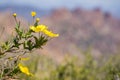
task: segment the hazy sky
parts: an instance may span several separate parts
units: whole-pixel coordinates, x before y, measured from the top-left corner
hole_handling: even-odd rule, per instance
[[[41,8],[42,9],[49,9],[61,7],[66,7],[71,9],[76,7],[80,7],[88,9],[91,9],[95,7],[100,7],[102,10],[109,11],[114,14],[115,12],[115,14],[119,14],[120,12],[120,0],[1,0],[0,3],[1,6],[2,4],[7,6],[9,4],[14,4],[19,5],[17,4],[22,5],[29,5]]]
[[[104,7],[108,8],[112,8],[113,7],[114,8],[118,6],[120,6],[120,0],[1,0],[0,4],[1,3],[2,4],[19,4],[30,5],[38,7],[50,8],[55,7],[59,7],[63,6],[71,8],[78,6],[87,7],[91,7],[98,6],[102,7],[106,8]]]

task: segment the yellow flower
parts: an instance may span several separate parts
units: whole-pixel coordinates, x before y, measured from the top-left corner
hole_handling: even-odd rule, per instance
[[[40,20],[40,18],[36,18],[36,22],[39,22]]]
[[[41,25],[43,24],[39,25],[35,28],[38,29],[40,31],[42,31],[48,28],[46,25]]]
[[[19,62],[18,66],[21,72],[25,74],[31,76],[29,75],[33,75],[29,72],[29,69],[21,64]]]
[[[31,14],[32,17],[36,16],[36,12],[32,11]]]
[[[44,30],[47,29],[47,26],[43,25],[37,25],[39,26],[34,27],[36,26],[29,26],[31,27],[29,28],[35,32],[39,32]]]
[[[12,60],[13,60],[13,57],[10,57],[7,59]]]
[[[43,33],[50,37],[58,37],[60,35],[58,34],[54,34],[53,32],[46,29],[42,32],[45,32]]]
[[[13,16],[16,17],[18,15],[15,13],[13,13]]]
[[[35,31],[36,28],[34,26],[30,26],[30,30]]]
[[[24,61],[29,60],[29,58],[20,58],[20,60]]]
[[[34,27],[36,26],[30,26],[30,29],[35,32],[40,32],[40,31],[47,35],[47,36],[52,37],[58,37],[59,35],[60,34],[55,34],[51,31],[49,31],[47,26],[43,25],[37,25],[39,26]]]

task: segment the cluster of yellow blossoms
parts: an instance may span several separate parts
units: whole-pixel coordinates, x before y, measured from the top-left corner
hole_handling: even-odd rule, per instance
[[[59,35],[60,34],[55,34],[51,31],[49,31],[47,26],[45,25],[38,25],[36,26],[30,26],[30,29],[35,32],[42,32],[46,35],[50,37],[58,37]],[[31,16],[35,17],[36,16],[36,12],[31,12]],[[39,22],[41,20],[38,18],[36,18],[36,22]]]
[[[30,26],[30,30],[34,31],[35,32],[42,32],[46,35],[50,37],[58,37],[59,35],[60,34],[56,34],[51,31],[49,31],[47,26],[45,25],[39,25],[35,26]],[[32,17],[35,17],[36,16],[36,12],[32,11],[31,14]],[[36,18],[36,22],[39,22],[41,20],[38,18]],[[12,15],[15,17],[18,15],[15,13]]]
[[[43,25],[37,25],[39,26],[34,27],[36,26],[30,26],[30,29],[35,32],[42,32],[48,36],[51,37],[58,37],[59,35],[60,34],[55,34],[51,31],[49,31],[47,26]]]

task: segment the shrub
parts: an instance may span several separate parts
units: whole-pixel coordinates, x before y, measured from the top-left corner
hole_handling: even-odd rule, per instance
[[[0,79],[5,80],[12,78],[18,78],[19,80],[19,77],[15,76],[19,73],[23,73],[29,76],[33,76],[33,75],[30,71],[27,66],[23,65],[22,62],[26,59],[28,59],[23,57],[29,55],[29,53],[30,53],[36,49],[42,48],[42,46],[43,46],[52,38],[60,36],[58,34],[54,34],[53,32],[49,30],[47,26],[43,24],[39,24],[40,19],[38,18],[37,17],[35,21],[36,12],[31,12],[31,16],[33,17],[33,24],[31,24],[29,29],[26,30],[22,29],[21,24],[20,26],[20,21],[18,21],[17,16],[17,15],[15,12],[13,15],[14,18],[16,23],[15,31],[16,33],[11,40],[8,40],[2,43],[4,44],[0,45],[0,63],[1,61],[0,66]]]

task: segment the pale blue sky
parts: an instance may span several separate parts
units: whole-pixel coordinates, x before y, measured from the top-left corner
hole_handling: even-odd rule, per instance
[[[78,6],[87,7],[91,7],[98,6],[106,8],[104,7],[109,8],[115,7],[114,8],[117,6],[119,6],[120,2],[120,0],[2,0],[0,3],[3,4],[7,4],[5,3],[10,4],[19,4],[30,5],[38,7],[50,8],[55,7],[59,7],[63,6],[71,8]]]
[[[28,5],[37,7],[43,9],[49,9],[61,7],[66,7],[71,9],[76,7],[80,7],[88,9],[93,9],[91,8],[99,7],[103,10],[108,11],[114,14],[119,14],[120,12],[120,0],[1,0],[0,3],[0,5],[5,5],[7,6],[9,4],[15,5],[13,4],[20,5]]]

